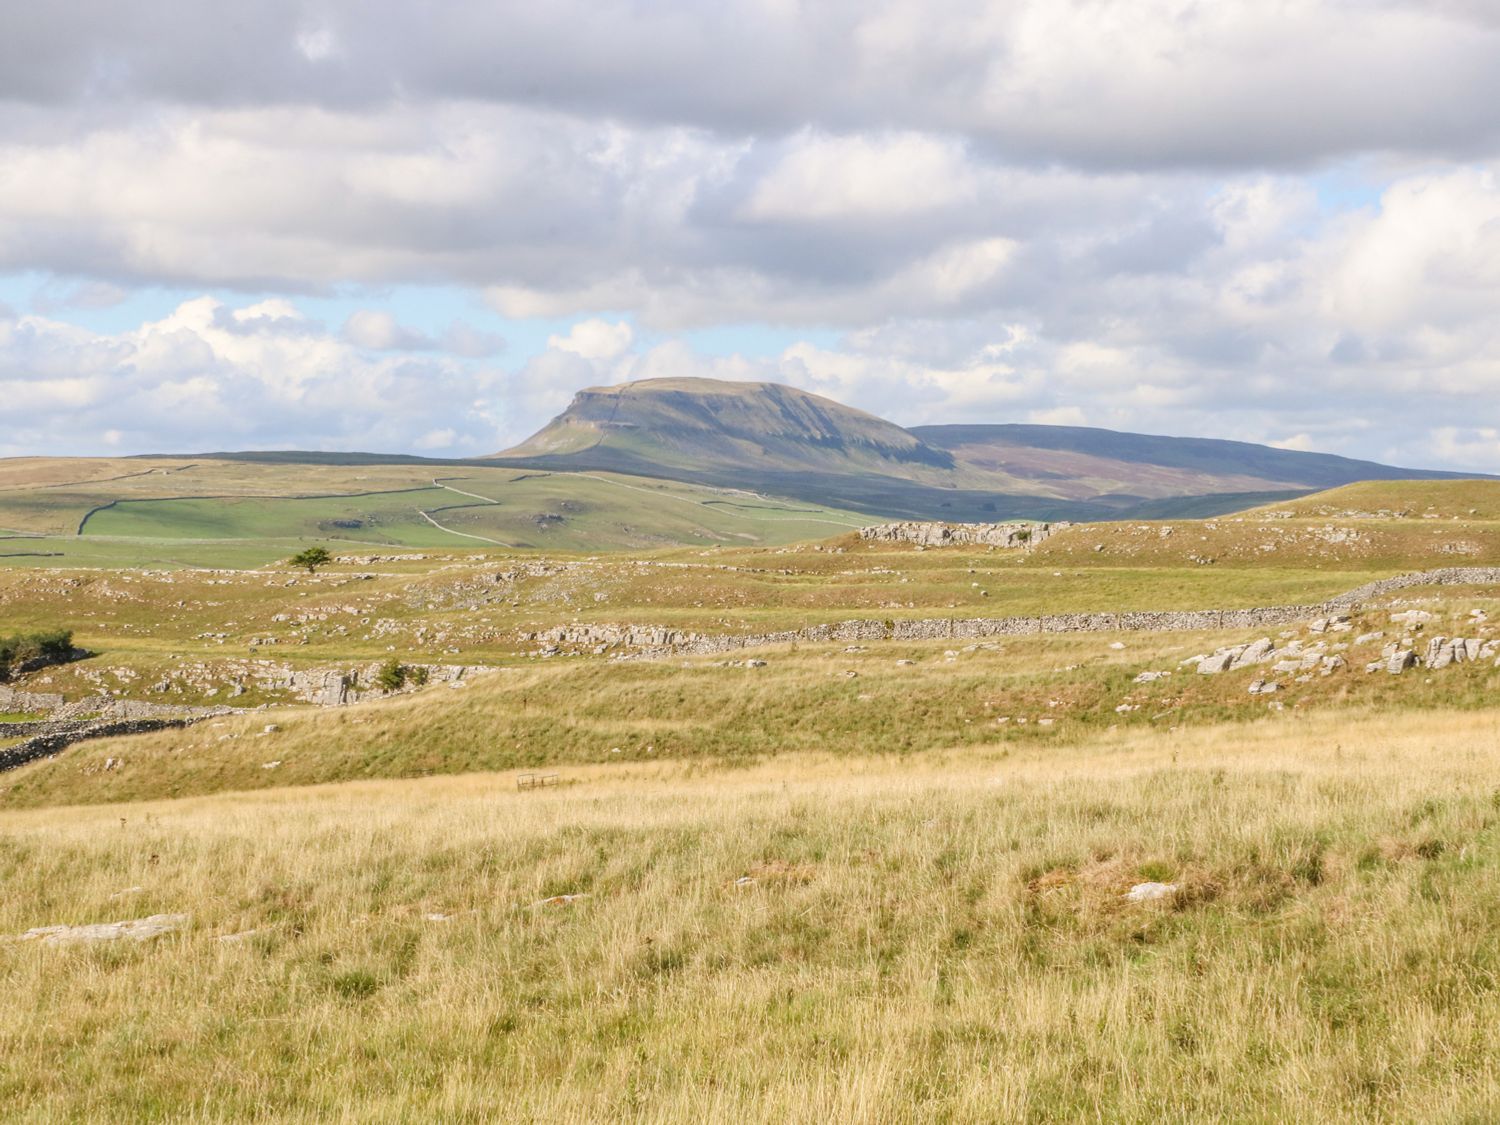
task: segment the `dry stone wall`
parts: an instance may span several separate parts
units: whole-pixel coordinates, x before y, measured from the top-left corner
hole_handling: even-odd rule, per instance
[[[54,755],[79,741],[184,727],[201,720],[193,718],[143,719],[65,724],[45,724],[58,729],[35,735],[15,745],[0,750],[0,772],[11,770],[36,760]]]
[[[118,720],[135,720],[181,718],[203,718],[231,713],[232,709],[225,706],[199,707],[125,700],[105,695],[93,695],[69,702],[59,693],[33,692],[0,685],[0,711],[46,714],[53,721],[77,720],[83,718]]]
[[[566,650],[588,650],[601,654],[614,651],[641,657],[661,657],[681,654],[710,655],[750,648],[798,643],[966,639],[1037,634],[1131,631],[1198,631],[1284,626],[1329,613],[1349,610],[1386,594],[1419,586],[1500,584],[1500,568],[1447,568],[1377,580],[1323,603],[1216,610],[1110,612],[965,619],[943,618],[908,620],[853,620],[800,629],[750,635],[706,634],[658,627],[604,624],[575,624],[521,634],[521,641],[537,644],[545,655]]]

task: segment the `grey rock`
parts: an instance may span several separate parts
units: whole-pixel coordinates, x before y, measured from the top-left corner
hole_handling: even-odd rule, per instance
[[[1121,897],[1131,902],[1143,902],[1159,900],[1170,896],[1176,893],[1179,888],[1176,884],[1153,882],[1144,882],[1133,886]]]
[[[157,914],[142,919],[74,926],[61,925],[35,928],[20,935],[16,940],[22,941],[39,940],[46,945],[58,945],[85,942],[104,942],[122,940],[145,941],[182,928],[191,920],[187,914]]]

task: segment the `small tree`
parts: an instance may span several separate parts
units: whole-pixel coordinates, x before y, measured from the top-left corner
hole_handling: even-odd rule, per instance
[[[323,547],[313,547],[304,550],[293,556],[288,561],[288,565],[307,569],[309,574],[313,574],[318,567],[327,565],[333,561],[332,555]]]
[[[409,671],[397,658],[393,657],[380,667],[376,677],[376,684],[385,692],[394,692],[400,690],[406,683]]]

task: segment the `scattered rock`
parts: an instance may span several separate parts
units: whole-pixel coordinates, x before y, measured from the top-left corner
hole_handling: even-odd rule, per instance
[[[1227,671],[1234,665],[1234,655],[1231,650],[1204,658],[1198,665],[1197,670],[1198,674],[1207,675],[1217,674]]]
[[[1040,524],[1019,522],[998,524],[950,524],[934,522],[902,522],[862,528],[859,533],[861,538],[869,541],[908,542],[923,547],[937,547],[953,545],[983,545],[1008,548],[1019,548],[1039,543],[1056,531],[1065,528],[1067,524]]]
[[[1414,651],[1407,649],[1401,649],[1392,654],[1387,662],[1387,671],[1391,674],[1400,674],[1417,664],[1417,657]]]
[[[43,944],[56,945],[84,942],[102,942],[126,939],[144,941],[183,928],[189,921],[191,916],[184,914],[158,914],[141,919],[73,926],[61,925],[35,928],[18,936],[19,941],[40,940]]]
[[[1144,882],[1133,886],[1122,897],[1131,902],[1144,902],[1157,900],[1171,896],[1178,890],[1178,886],[1174,884],[1155,882]]]

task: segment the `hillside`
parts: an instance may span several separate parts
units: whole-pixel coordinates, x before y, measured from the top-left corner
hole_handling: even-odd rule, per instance
[[[180,929],[149,942],[5,945],[7,1050],[0,1108],[9,1120],[439,1120],[788,1122],[863,1121],[1489,1121],[1499,1108],[1500,995],[1494,987],[1500,835],[1491,768],[1496,712],[1265,718],[1257,722],[850,760],[807,754],[750,767],[619,759],[567,771],[558,788],[518,793],[511,775],[474,775],[58,810],[0,811],[9,863],[0,932],[160,915],[181,916]],[[1131,902],[1130,888],[1150,881],[1174,888],[1163,900]]]
[[[653,380],[580,390],[566,412],[508,454],[518,456],[570,455],[606,448],[621,455],[650,455],[655,466],[683,468],[764,467],[769,459],[778,468],[848,469],[858,466],[877,471],[896,464],[952,469],[953,455],[931,447],[894,424],[826,398],[777,384],[736,383],[694,378]]]
[[[489,463],[334,460],[298,462],[286,457],[208,456],[195,458],[33,459],[0,460],[0,565],[259,565],[293,553],[308,540],[371,547],[475,549],[510,548],[576,552],[662,548],[686,545],[771,544],[819,538],[871,522],[871,516],[722,488],[605,473],[525,472]]]
[[[979,521],[1018,517],[1085,520],[1122,516],[1159,517],[1220,514],[1299,493],[1370,479],[1433,479],[1458,476],[1231,441],[1141,435],[1085,428],[1020,425],[945,425],[904,428],[825,398],[779,384],[726,382],[706,379],[659,379],[582,390],[565,412],[524,443],[496,456],[509,464],[558,469],[605,469],[720,486],[741,486],[811,502],[902,518]]]
[[[938,425],[913,427],[909,432],[931,446],[951,452],[958,463],[1072,486],[1080,497],[1113,493],[1152,498],[1196,494],[1333,488],[1357,480],[1451,479],[1462,474],[1400,468],[1327,454],[1278,449],[1246,442],[1147,435],[1083,427],[1028,425]]]
[[[1470,522],[1500,521],[1500,482],[1492,479],[1467,479],[1444,481],[1365,481],[1247,512],[1245,516],[1265,516],[1276,518],[1383,521],[1436,520]]]

